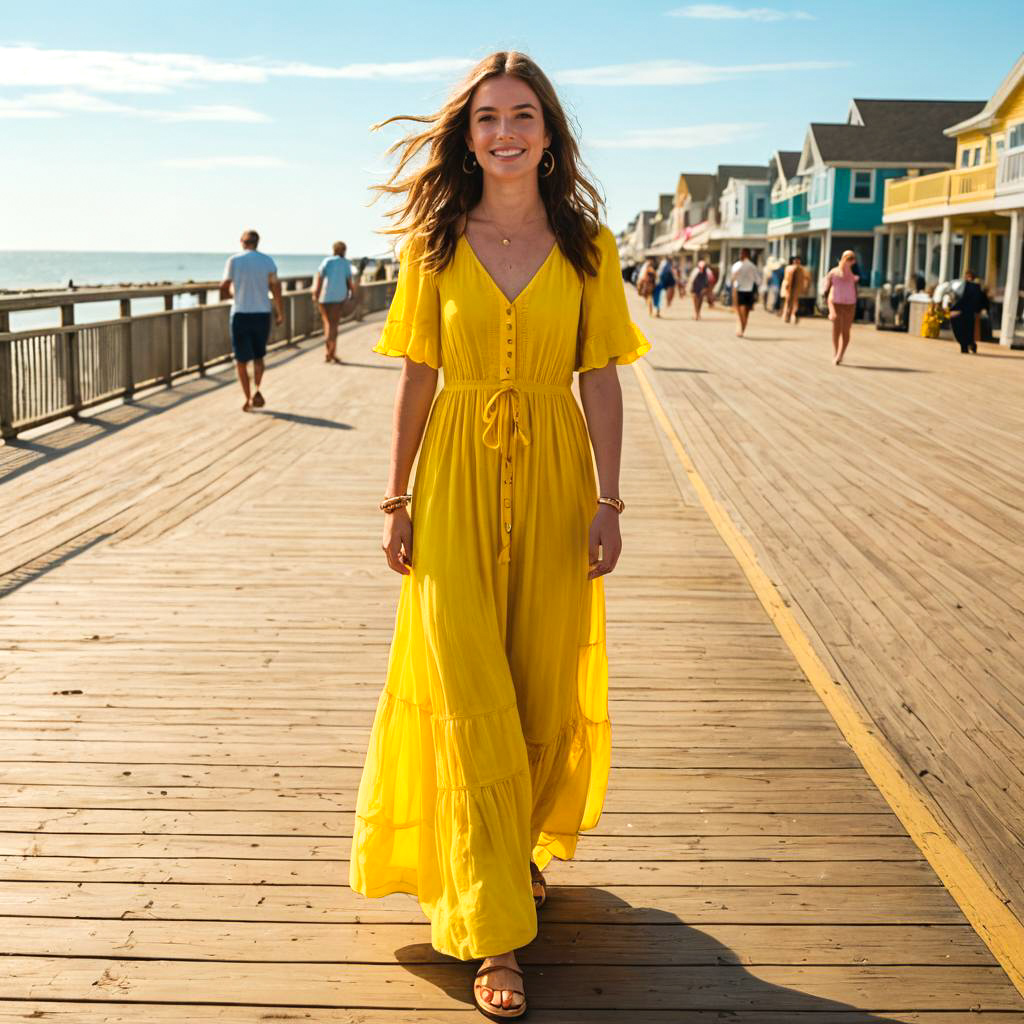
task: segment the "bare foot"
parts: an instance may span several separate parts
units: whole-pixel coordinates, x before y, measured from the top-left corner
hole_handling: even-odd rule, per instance
[[[260,391],[258,389],[253,396],[252,401],[252,406],[256,408],[260,408],[264,407],[266,403]]]
[[[480,993],[480,998],[485,1004],[504,1009],[516,1009],[525,1002],[522,978],[517,972],[506,968],[518,967],[514,951],[497,956],[485,958],[481,967],[487,967],[488,971],[480,976],[475,983]]]
[[[247,401],[243,404],[242,411],[244,412],[251,412],[252,408],[251,402]]]

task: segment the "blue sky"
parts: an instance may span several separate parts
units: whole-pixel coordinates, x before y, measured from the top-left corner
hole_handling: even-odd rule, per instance
[[[0,198],[0,248],[219,251],[232,248],[242,226],[257,226],[269,252],[317,252],[341,236],[355,255],[384,252],[382,202],[370,208],[368,187],[385,172],[384,150],[397,133],[371,133],[368,126],[392,114],[431,112],[457,78],[464,63],[501,47],[526,50],[547,70],[580,125],[585,158],[607,194],[609,223],[615,230],[673,186],[680,170],[713,171],[718,162],[766,162],[775,148],[800,148],[808,121],[843,121],[850,97],[987,99],[1018,57],[1024,41],[1024,4],[1014,2],[850,3],[811,1],[720,4],[589,2],[326,3],[310,0],[293,6],[263,0],[165,3],[60,2],[5,4],[0,30]]]

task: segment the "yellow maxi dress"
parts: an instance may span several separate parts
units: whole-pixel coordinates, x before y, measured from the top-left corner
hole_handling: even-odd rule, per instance
[[[611,745],[602,579],[588,581],[588,536],[597,494],[588,430],[571,388],[572,372],[632,362],[651,347],[629,318],[614,236],[601,228],[599,272],[581,278],[556,245],[521,295],[508,302],[462,236],[447,268],[433,275],[420,271],[422,244],[410,243],[403,251],[397,288],[376,352],[443,368],[443,386],[435,399],[420,450],[412,494],[413,570],[402,581],[385,688],[379,699],[358,794],[350,866],[351,889],[372,898],[398,891],[415,894],[431,923],[432,946],[459,959],[481,958],[527,945],[538,931],[528,863],[573,858],[579,832],[596,827],[607,787]]]

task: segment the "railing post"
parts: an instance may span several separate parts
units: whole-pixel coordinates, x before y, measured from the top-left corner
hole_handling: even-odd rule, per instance
[[[67,373],[67,388],[66,395],[68,404],[71,408],[71,413],[76,419],[81,407],[81,387],[78,361],[78,348],[75,330],[62,331],[62,340],[65,350]],[[62,327],[74,327],[74,303],[60,306]]]
[[[166,319],[168,340],[167,351],[167,370],[165,382],[169,387],[172,382],[173,378],[174,346],[174,339],[173,318],[169,315]],[[165,312],[169,312],[173,311],[173,293],[163,295]]]
[[[127,318],[128,322],[122,325],[122,361],[124,398],[129,401],[132,399],[134,390],[134,371],[133,362],[134,322],[131,318],[131,299],[121,299],[119,305],[119,313],[122,320]]]
[[[294,335],[295,334],[294,327],[295,322],[294,309],[294,295],[285,294],[284,298],[285,312],[285,321],[286,343],[290,345],[295,344]],[[296,282],[293,278],[286,283],[286,293],[294,293]]]
[[[204,290],[197,294],[198,307],[197,354],[198,371],[201,376],[206,376],[205,351],[205,309],[208,299],[208,293]]]
[[[14,436],[13,422],[14,418],[14,383],[12,342],[0,340],[0,437],[9,438]],[[0,310],[0,334],[10,332],[9,312]]]

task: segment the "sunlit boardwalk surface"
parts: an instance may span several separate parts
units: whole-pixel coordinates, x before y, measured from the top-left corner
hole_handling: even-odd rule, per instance
[[[441,1022],[479,1020],[470,1002],[471,967],[437,956],[412,898],[354,899],[345,886],[352,807],[369,722],[384,676],[398,584],[379,554],[377,501],[385,473],[396,365],[366,354],[376,326],[367,323],[343,336],[348,368],[326,368],[313,342],[270,361],[265,412],[244,417],[227,370],[0,452],[0,696],[0,1021]],[[605,814],[572,863],[553,864],[539,938],[523,952],[532,1020],[551,1022],[930,1022],[1024,1022],[1024,1002],[880,795],[805,677],[677,463],[634,372],[627,369],[626,556],[608,585],[615,766]],[[678,320],[657,325],[649,375],[711,489],[762,548],[776,583],[807,611],[812,631],[863,698],[902,744],[926,732],[928,692],[904,693],[924,663],[946,693],[965,671],[1003,717],[997,729],[979,697],[938,739],[991,727],[993,745],[1017,742],[1010,673],[1021,598],[1017,443],[1023,413],[1002,403],[1024,366],[1012,357],[957,364],[947,348],[859,332],[850,358],[927,372],[832,371],[819,325],[787,332],[781,342],[737,342],[723,316],[696,330]],[[970,781],[1009,845],[1021,789],[1010,751],[973,762],[931,740],[933,784],[957,790]],[[776,321],[756,316],[751,334],[783,337]],[[970,524],[973,560],[947,540]],[[914,709],[891,720],[882,699]],[[868,578],[890,594],[865,596]],[[849,592],[817,598],[827,583]],[[913,597],[928,614],[901,609]]]

